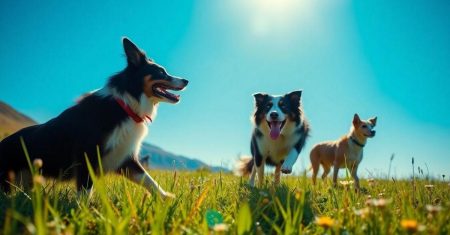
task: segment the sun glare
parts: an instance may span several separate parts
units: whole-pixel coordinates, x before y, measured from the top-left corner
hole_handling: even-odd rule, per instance
[[[239,2],[246,6],[244,6],[246,15],[247,15],[250,25],[250,30],[257,36],[262,36],[274,33],[286,33],[291,29],[294,24],[301,22],[310,17],[313,3],[311,0],[249,0],[251,1]]]

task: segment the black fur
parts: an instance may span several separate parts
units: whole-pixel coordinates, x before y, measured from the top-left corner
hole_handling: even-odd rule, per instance
[[[254,95],[255,101],[255,107],[254,120],[256,125],[259,126],[261,123],[265,118],[265,114],[269,111],[272,106],[271,97],[267,94],[263,94],[259,93]]]
[[[5,183],[7,172],[11,170],[17,172],[28,167],[24,152],[19,138],[23,138],[25,144],[32,161],[37,158],[42,159],[44,164],[42,171],[45,176],[60,177],[63,179],[77,178],[77,184],[78,188],[84,187],[89,188],[91,183],[88,179],[88,173],[84,155],[85,152],[94,168],[98,167],[97,154],[97,145],[100,149],[100,152],[103,156],[105,152],[104,145],[105,138],[115,127],[127,118],[127,114],[122,110],[112,98],[102,98],[91,94],[76,105],[66,110],[58,116],[46,123],[25,128],[6,138],[0,144],[0,157],[1,161],[0,172],[2,185],[4,190],[8,191],[10,184]]]
[[[127,114],[118,104],[111,95],[104,96],[94,93],[81,99],[78,103],[64,111],[58,116],[45,123],[25,128],[0,141],[0,185],[3,190],[10,191],[10,186],[7,182],[9,171],[17,172],[29,168],[19,139],[23,138],[31,160],[39,158],[43,161],[42,173],[47,176],[65,179],[77,178],[77,189],[90,188],[91,184],[85,159],[85,153],[95,170],[98,166],[97,146],[99,148],[101,157],[105,156],[110,150],[104,145],[113,129],[129,118]],[[124,38],[123,43],[128,63],[125,69],[110,78],[107,86],[116,90],[121,94],[128,93],[138,101],[143,92],[144,76],[151,75],[152,80],[164,79],[171,80],[172,78],[163,68],[154,63],[150,63],[145,54],[141,51],[128,39]],[[130,156],[130,160],[123,163],[123,168],[134,168],[140,171],[144,170],[137,161],[137,156]]]
[[[257,167],[261,166],[263,159],[263,157],[259,151],[258,145],[257,144],[256,135],[253,135],[251,142],[251,152]]]
[[[309,135],[309,129],[310,131],[309,123],[304,120],[303,124],[300,129],[297,130],[297,134],[301,136],[297,143],[296,142],[295,146],[294,146],[298,153],[300,153],[305,144],[306,140]]]

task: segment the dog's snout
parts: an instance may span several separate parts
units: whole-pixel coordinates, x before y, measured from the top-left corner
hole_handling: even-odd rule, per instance
[[[280,116],[279,115],[278,113],[274,111],[275,112],[271,112],[270,114],[270,118],[272,119],[276,119]]]
[[[185,79],[182,79],[182,83],[183,82],[185,86],[188,85],[189,81]]]
[[[376,132],[377,131],[373,130],[371,132],[372,136],[375,136]]]

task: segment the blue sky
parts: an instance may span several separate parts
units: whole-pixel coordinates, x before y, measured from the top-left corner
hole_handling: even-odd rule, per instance
[[[80,94],[103,86],[108,77],[125,66],[121,37],[128,36],[149,55],[173,74],[190,80],[189,88],[182,93],[182,102],[175,106],[164,104],[160,106],[158,116],[150,128],[150,133],[146,140],[173,152],[198,158],[210,164],[232,166],[237,154],[249,154],[249,141],[252,129],[250,118],[253,108],[252,93],[262,91],[274,94],[282,94],[297,89],[303,89],[303,106],[312,126],[311,136],[294,169],[299,171],[309,166],[309,151],[313,144],[326,140],[335,139],[347,133],[354,113],[359,113],[362,118],[378,116],[377,136],[368,142],[360,171],[361,176],[386,174],[391,154],[395,153],[392,172],[401,177],[411,174],[411,156],[425,170],[427,165],[431,175],[450,174],[450,104],[450,2],[445,0],[425,1],[383,1],[377,0],[355,1],[272,0],[228,1],[44,1],[5,0],[0,2],[0,99],[6,102],[40,122],[44,122],[69,107]]]

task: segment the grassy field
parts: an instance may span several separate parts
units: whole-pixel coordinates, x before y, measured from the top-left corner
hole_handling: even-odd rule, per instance
[[[394,181],[396,180],[362,180],[363,193],[355,193],[351,184],[344,182],[337,189],[330,187],[330,183],[322,182],[314,188],[307,176],[291,176],[282,178],[283,185],[274,188],[271,184],[271,176],[267,177],[266,185],[260,188],[251,188],[246,185],[247,180],[230,174],[212,173],[205,171],[189,172],[152,171],[151,173],[167,190],[176,194],[176,199],[163,200],[157,196],[147,193],[145,189],[119,176],[108,176],[95,180],[95,192],[89,200],[87,195],[77,195],[73,183],[56,183],[35,174],[33,189],[26,192],[19,190],[7,195],[0,193],[0,233],[5,234],[414,234],[450,234],[450,184],[442,180],[429,181],[425,179]]]

